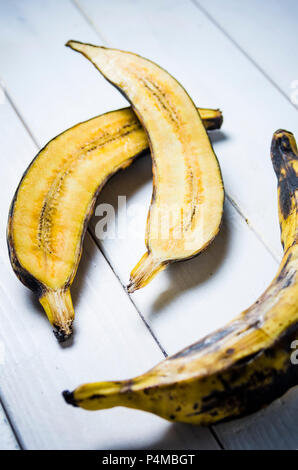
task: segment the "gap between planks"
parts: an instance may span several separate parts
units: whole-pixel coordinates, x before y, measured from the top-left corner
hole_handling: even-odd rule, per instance
[[[133,306],[137,312],[149,332],[166,359],[168,355],[155,334],[136,305],[131,296],[127,291],[126,287],[121,281],[119,277],[112,266],[102,248],[92,232],[88,226],[87,230],[90,235],[92,240],[101,253],[111,270],[125,292]],[[0,84],[0,86],[4,92],[6,96],[11,107],[27,133],[34,144],[38,152],[39,152],[41,148],[19,110],[18,109],[14,101],[7,88]],[[21,438],[10,418],[3,404],[6,417],[16,441],[20,449],[24,449]],[[213,438],[217,444],[220,450],[224,450],[224,446],[216,432],[212,426],[207,426]],[[1,399],[0,397],[0,403],[3,403]]]
[[[258,230],[256,230],[245,215],[240,207],[229,194],[225,190],[225,196],[231,204],[236,211],[246,223],[248,227],[254,234],[278,264],[280,261],[271,249]],[[284,97],[286,97],[289,102],[288,98],[285,94],[261,69],[229,35],[214,21],[212,19],[209,15],[200,5],[196,3],[196,0],[190,0],[197,9],[202,10],[202,13],[233,43],[258,70],[266,76],[272,85],[280,91]],[[109,48],[109,43],[102,33],[97,27],[89,16],[75,0],[71,0],[72,5],[74,6],[82,17],[94,31],[105,46]],[[99,248],[107,260],[100,246]],[[142,316],[139,311],[139,313],[143,319]],[[136,306],[134,307],[138,310]]]
[[[161,345],[158,339],[153,332],[151,328],[137,307],[118,276],[99,243],[95,238],[90,229],[88,227],[88,231],[93,241],[98,248],[127,295],[128,295],[131,302],[143,321],[151,335],[165,357],[167,357],[167,353]],[[225,194],[230,203],[236,211],[246,223],[250,229],[270,254],[276,262],[278,260],[267,244],[261,236],[248,221],[241,209],[229,194]],[[38,150],[41,149],[33,134],[24,119],[7,90],[4,91],[14,111]],[[95,32],[96,34],[105,45],[109,44],[103,36],[89,17],[80,7],[75,0],[71,0],[73,5],[84,19]],[[221,449],[225,449],[224,448],[215,430],[210,426],[210,431],[212,435]],[[199,5],[195,6],[200,9]],[[255,67],[255,64],[251,61]],[[212,20],[208,17],[210,21]],[[203,12],[207,16],[205,12]]]
[[[92,230],[88,227],[88,232],[90,235],[94,243],[102,254],[113,273],[122,287],[124,291],[130,300],[130,301],[136,310],[155,341],[160,349],[165,358],[169,356],[168,355],[164,349],[148,323],[136,305],[131,296],[128,292],[126,286],[121,282],[120,278],[113,267],[101,246],[99,242],[96,238]]]
[[[14,449],[12,450],[24,450],[24,446],[20,435],[16,427],[11,419],[6,406],[1,396],[0,397],[0,408],[4,417],[6,420],[16,444]]]
[[[268,81],[287,101],[293,107],[297,110],[297,106],[292,102],[290,98],[282,89],[267,73],[246,51],[243,47],[238,44],[237,42],[215,18],[200,4],[198,0],[190,0],[196,8],[198,8],[213,25],[233,44],[245,57]]]
[[[109,266],[115,276],[128,297],[130,301],[141,318],[145,325],[148,330],[160,349],[165,358],[168,356],[166,352],[160,343],[158,339],[136,305],[128,292],[126,287],[121,281],[107,257],[102,248],[96,239],[92,231],[88,226],[87,230],[90,235],[92,240],[95,245],[99,250]],[[23,118],[7,89],[7,88],[4,89],[2,85],[0,85],[6,96],[10,105],[31,139],[33,141],[38,153],[41,149],[41,148],[30,129]]]
[[[249,222],[242,212],[240,208],[234,200],[228,195],[227,198],[233,207],[237,212],[244,220],[255,236],[262,244],[268,251],[272,257],[276,261],[278,256],[274,256],[271,250],[260,236],[257,230],[254,229]],[[237,50],[243,55],[245,60],[248,60],[249,64],[254,66],[254,67],[264,78],[264,73],[250,58],[245,52],[245,50],[242,50],[230,37],[225,34],[225,31],[223,31],[205,14],[206,19],[222,34],[227,36],[228,41],[232,43],[232,47],[236,47]],[[72,0],[72,2],[77,8],[81,14],[91,27],[95,30],[96,34],[100,37],[101,41],[103,40],[103,36],[91,19],[88,16],[88,14],[85,14],[84,8],[78,7],[76,0]],[[274,89],[276,89],[275,83],[273,81],[269,80]],[[266,80],[271,77],[265,76]],[[107,45],[107,41],[102,41]],[[281,95],[285,97],[284,93]],[[198,12],[200,9],[198,6]],[[200,12],[203,14],[206,12]],[[198,5],[193,5],[196,7]]]
[[[227,194],[227,198],[233,207],[245,221],[254,234],[261,242],[270,253],[275,260],[277,260],[270,249],[261,237],[253,227],[248,223],[247,219],[235,201]],[[12,99],[6,91],[6,94],[9,101],[16,114],[20,120],[34,143],[38,149],[40,148],[34,136],[28,127],[22,116],[19,112]],[[77,4],[75,0],[72,0],[72,3],[100,38],[105,44],[107,43],[92,21],[88,17]],[[138,309],[129,295],[131,301],[156,342],[165,356],[166,356],[166,353],[161,346],[153,333]],[[88,230],[99,249],[123,288],[126,291],[125,287],[120,280],[118,276],[109,262],[103,250],[99,245],[94,239],[90,230]],[[248,60],[250,60],[249,56],[246,55],[245,51],[242,51],[232,39],[226,34],[224,30],[221,30],[236,47],[238,47]],[[212,19],[203,11],[210,21],[212,22]],[[258,66],[251,61],[253,65],[254,65],[262,72]],[[211,430],[212,434],[216,436],[215,432]],[[216,23],[214,22],[215,26],[220,29]],[[271,84],[275,85],[274,84],[271,80]],[[199,9],[201,8],[197,5],[196,5]],[[216,438],[217,442],[219,440]],[[223,448],[221,444],[220,447]]]

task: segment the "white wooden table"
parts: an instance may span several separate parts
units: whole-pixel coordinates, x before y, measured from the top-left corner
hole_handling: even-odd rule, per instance
[[[287,128],[298,135],[297,94],[293,88],[298,77],[297,44],[298,4],[295,0],[75,0],[0,0],[0,73],[2,90],[0,110],[1,162],[0,183],[1,190],[0,305],[0,448],[9,449],[292,449],[298,448],[298,388],[294,389],[265,410],[244,419],[204,429],[169,423],[147,413],[120,408],[94,413],[66,406],[60,392],[88,381],[128,378],[145,371],[163,358],[164,354],[171,354],[224,324],[256,299],[273,277],[281,257],[276,197],[276,183],[269,156],[271,135],[277,128]],[[161,274],[149,286],[129,297],[124,289],[131,269],[144,251],[143,235],[146,213],[136,220],[136,237],[98,241],[93,233],[98,218],[93,218],[85,242],[83,258],[73,287],[76,315],[74,341],[68,348],[59,346],[41,309],[29,291],[18,282],[9,264],[5,235],[8,208],[21,175],[39,148],[54,136],[77,122],[126,105],[124,98],[81,56],[63,47],[68,38],[130,50],[156,61],[172,73],[186,88],[199,107],[221,107],[224,114],[223,129],[210,135],[222,169],[226,191],[224,224],[220,234],[206,253],[190,261],[174,265]],[[152,187],[150,155],[146,155],[123,174],[116,175],[104,190],[99,201],[117,205],[117,195],[126,195],[131,217],[136,203],[149,207]]]

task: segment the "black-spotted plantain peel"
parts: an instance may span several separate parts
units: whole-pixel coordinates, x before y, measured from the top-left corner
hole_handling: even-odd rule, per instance
[[[126,108],[99,116],[74,126],[53,139],[41,150],[25,172],[13,199],[10,210],[8,225],[8,242],[11,264],[16,274],[22,282],[36,293],[45,311],[59,341],[63,341],[71,335],[74,312],[70,292],[70,287],[76,273],[81,254],[83,241],[88,222],[98,193],[108,179],[117,171],[130,165],[134,159],[148,149],[148,140],[146,134],[132,109]],[[219,129],[223,120],[220,110],[199,109],[203,122],[207,129]]]
[[[261,297],[249,308],[224,327],[164,361],[143,375],[130,380],[93,383],[80,386],[72,392],[64,392],[64,398],[70,404],[90,410],[96,410],[120,406],[138,409],[154,413],[170,421],[178,421],[200,425],[207,425],[249,414],[260,409],[282,395],[293,386],[298,385],[298,365],[292,360],[293,346],[298,338],[298,247],[297,243],[298,229],[298,152],[293,134],[279,129],[273,136],[271,152],[272,160],[278,181],[279,215],[284,256],[275,278]]]

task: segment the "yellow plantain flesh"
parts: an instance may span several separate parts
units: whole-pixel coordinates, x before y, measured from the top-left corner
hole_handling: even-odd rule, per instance
[[[99,116],[70,128],[49,142],[38,154],[26,171],[19,185],[11,205],[8,224],[8,243],[11,261],[14,271],[22,282],[36,293],[45,311],[59,341],[64,341],[71,335],[74,312],[70,291],[70,287],[76,273],[81,254],[85,231],[97,196],[104,183],[117,171],[130,165],[134,159],[148,148],[148,140],[146,134],[132,109],[126,108]],[[223,120],[220,110],[199,109],[206,129],[219,129]]]
[[[132,271],[128,291],[133,292],[149,283],[153,277],[171,262],[186,259],[197,255],[209,245],[219,231],[223,210],[224,192],[220,169],[205,128],[198,112],[192,101],[184,89],[169,73],[149,60],[132,53],[82,43],[70,40],[66,45],[81,53],[92,62],[105,78],[118,88],[128,99],[147,133],[153,162],[153,194],[147,222],[146,246],[148,250]]]

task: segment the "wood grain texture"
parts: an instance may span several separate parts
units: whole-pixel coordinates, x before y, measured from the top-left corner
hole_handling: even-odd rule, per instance
[[[298,4],[296,0],[244,0],[240,2],[235,0],[194,0],[198,5],[203,7],[219,25],[237,44],[282,92],[290,99],[294,90],[291,86],[294,80],[298,81],[298,65],[296,59],[298,34],[297,30],[298,14]],[[296,92],[296,101],[298,96]]]
[[[117,278],[89,235],[85,239],[83,258],[72,290],[76,313],[74,342],[64,347],[59,346],[40,307],[31,294],[15,277],[9,263],[4,229],[0,239],[0,292],[1,296],[0,315],[1,328],[0,339],[5,348],[5,361],[0,365],[1,375],[1,395],[8,405],[9,415],[25,449],[52,449],[177,448],[204,448],[217,449],[218,445],[208,429],[191,429],[184,426],[175,427],[168,423],[149,414],[136,412],[125,409],[116,409],[103,414],[82,412],[66,405],[61,395],[62,389],[75,387],[79,383],[95,380],[100,377],[105,380],[137,375],[162,359],[163,355]],[[0,207],[1,220],[6,221],[10,202],[23,172],[36,152],[36,148],[21,121],[6,98],[0,108],[1,141],[5,167],[0,175],[1,194]],[[31,94],[27,97],[45,126],[46,120],[37,98],[42,91],[29,87]],[[68,10],[59,13],[69,20],[73,28],[76,24],[78,12],[70,5]],[[52,7],[53,22],[59,5],[57,1]],[[45,53],[42,46],[39,51],[41,57]],[[47,95],[50,102],[50,88]],[[28,93],[25,86],[23,92]]]
[[[253,232],[230,203],[226,203],[223,229],[211,248],[199,258],[172,266],[149,286],[131,298],[167,352],[171,353],[226,322],[258,296],[271,279],[277,267],[276,261],[256,236],[255,231],[278,259],[281,253],[277,218],[276,185],[269,157],[270,136],[277,127],[286,127],[295,132],[296,112],[239,51],[192,3],[184,0],[140,1],[116,0],[112,2],[80,0],[78,9],[69,2],[33,0],[29,2],[15,1],[1,3],[0,27],[2,76],[19,114],[39,145],[73,124],[108,110],[126,106],[125,100],[81,57],[63,48],[63,43],[72,38],[100,44],[103,38],[107,44],[140,53],[160,63],[182,82],[198,105],[222,107],[225,119],[223,131],[212,134],[215,150],[219,157],[227,191],[253,227]],[[15,278],[9,265],[3,238],[1,242],[0,286],[4,295],[0,316],[6,336],[7,362],[3,370],[4,382],[2,393],[10,404],[11,416],[28,448],[216,448],[217,444],[207,430],[171,425],[147,414],[121,409],[90,413],[65,407],[59,391],[89,381],[129,377],[147,369],[162,358],[162,354],[110,268],[88,235],[85,245],[85,251],[74,288],[77,317],[74,344],[66,349],[59,348],[49,331],[47,322],[25,288]],[[100,245],[122,283],[126,283],[130,269],[144,251],[143,232],[151,194],[151,161],[147,155],[124,173],[115,177],[104,191],[99,202],[111,202],[116,207],[118,194],[127,195],[128,216],[132,223],[128,235],[121,239],[105,239]],[[227,448],[248,448],[277,446],[294,448],[297,431],[293,410],[297,408],[297,389],[290,396],[277,402],[265,412],[245,420],[217,427],[216,431]],[[1,202],[2,215],[7,214],[8,204],[23,170],[35,153],[35,147],[7,102],[5,109],[0,105],[6,154],[9,164],[1,176],[6,195]],[[100,218],[95,216],[91,225],[94,229]],[[117,219],[124,217],[122,207]],[[284,438],[277,442],[277,436],[282,433]]]
[[[78,383],[94,380],[94,376],[109,380],[120,376],[124,377],[137,374],[161,360],[163,355],[109,266],[89,236],[85,239],[84,254],[77,278],[72,289],[77,316],[75,322],[75,336],[72,344],[61,348],[52,334],[43,312],[28,290],[17,281],[10,267],[7,253],[5,235],[1,235],[0,243],[1,341],[5,347],[5,360],[1,366],[1,394],[9,404],[10,416],[22,438],[25,448],[40,449],[88,448],[92,449],[129,448],[164,446],[171,448],[187,446],[186,442],[209,448],[218,447],[208,430],[189,430],[184,427],[172,429],[171,425],[148,414],[131,413],[127,410],[115,410],[103,415],[83,413],[65,405],[60,392],[65,388],[72,388]],[[0,211],[1,216],[4,221],[10,199],[22,171],[35,152],[35,147],[7,102],[0,107],[0,122],[4,137],[2,144],[7,164],[7,171],[1,172],[0,181],[2,192]]]
[[[277,268],[276,262],[227,200],[224,207],[224,217],[221,231],[209,248],[199,256],[188,261],[172,264],[146,287],[130,296],[169,355],[174,353],[223,325],[255,300],[265,289],[273,277]],[[116,228],[127,217],[127,235],[123,239],[113,238],[113,224],[108,224],[107,238],[98,242],[113,267],[119,276],[123,285],[127,284],[130,271],[144,251],[144,233],[146,218],[152,191],[151,172],[151,163],[149,155],[136,163],[123,174],[116,175],[102,193],[98,201],[98,211],[101,204],[111,204],[116,210]],[[95,214],[91,221],[91,229],[95,236],[102,217]],[[118,208],[118,194],[127,195],[126,207]]]
[[[275,199],[276,183],[268,153],[273,132],[279,128],[284,128],[298,133],[297,112],[289,103],[226,37],[191,1],[179,0],[146,1],[116,0],[112,3],[89,0],[76,0],[87,16],[104,38],[108,45],[134,51],[159,63],[184,85],[194,101],[202,105],[218,106],[224,110],[224,125],[218,139],[216,150],[221,165],[226,191],[256,232],[278,259],[282,256]]]
[[[0,403],[0,450],[19,450],[20,448],[15,436],[2,405]]]
[[[114,3],[113,8],[103,2],[94,2],[90,0],[79,0],[79,5],[108,45],[134,51],[159,62],[184,84],[194,100],[199,102],[199,96],[224,110],[224,126],[222,132],[214,135],[213,140],[223,171],[226,190],[257,233],[278,259],[281,253],[279,229],[277,219],[276,184],[269,156],[271,135],[275,129],[282,126],[296,131],[296,112],[284,98],[223,34],[192,4],[184,1],[141,2],[124,1]],[[134,301],[157,335],[165,349],[170,352],[195,339],[232,317],[252,302],[268,284],[277,265],[263,249],[232,208],[226,204],[223,230],[211,248],[200,257],[187,263],[174,265],[143,291],[133,295]],[[297,448],[297,428],[294,411],[298,405],[297,388],[281,400],[262,412],[240,422],[234,422],[214,428],[227,448]],[[143,211],[139,209],[140,221],[133,231],[141,237],[133,242],[105,240],[103,244],[105,252],[123,280],[128,276],[128,257],[132,258],[137,248],[138,254],[131,265],[142,252],[141,241],[144,224]],[[135,211],[142,198],[146,207],[150,202],[150,164],[145,160],[127,172],[132,174],[129,185],[130,191],[128,210]],[[105,191],[101,200],[116,202],[114,195],[122,189],[125,194],[125,183],[120,183],[120,174]],[[147,186],[138,186],[141,174]],[[187,53],[190,44],[198,46]],[[136,36],[142,40],[135,41]]]

